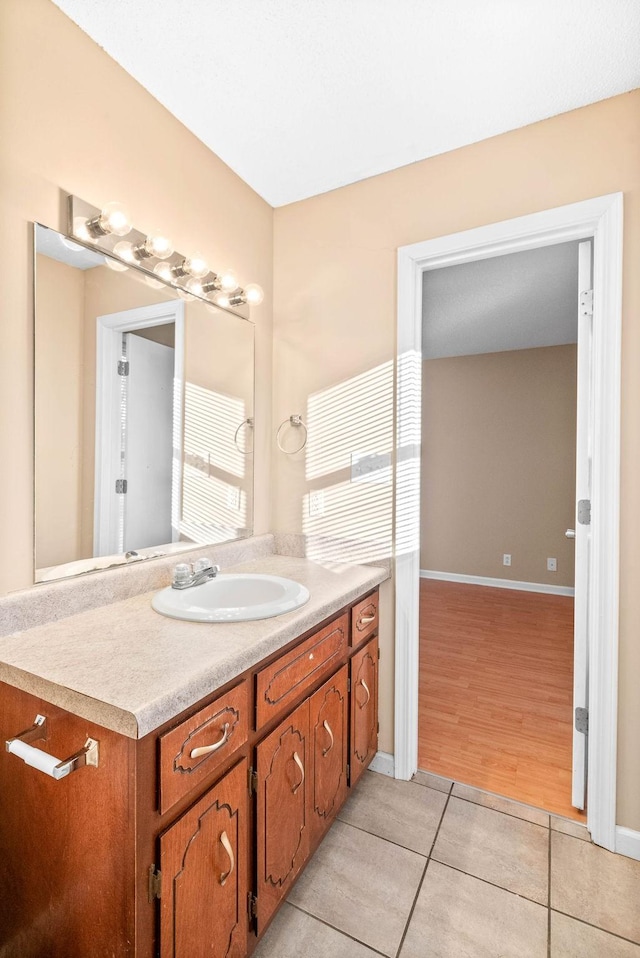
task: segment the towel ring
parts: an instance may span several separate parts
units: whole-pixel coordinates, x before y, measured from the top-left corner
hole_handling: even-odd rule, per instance
[[[301,451],[307,445],[308,432],[305,424],[299,414],[294,414],[283,421],[278,428],[276,435],[276,442],[279,450],[287,455],[293,455]],[[304,437],[302,442],[297,449],[289,451],[283,448],[281,441],[281,435],[283,428],[288,424],[294,427],[301,427],[304,431]]]
[[[243,455],[249,455],[254,450],[244,449],[239,445],[238,439],[240,432],[245,426],[253,430],[254,423],[254,419],[250,417],[242,422],[237,428],[234,435],[234,443],[239,451]]]

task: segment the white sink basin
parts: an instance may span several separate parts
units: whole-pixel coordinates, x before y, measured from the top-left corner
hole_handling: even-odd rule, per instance
[[[309,600],[310,594],[306,587],[292,580],[277,576],[261,574],[220,574],[204,583],[182,590],[168,587],[155,594],[152,599],[152,609],[166,616],[189,621],[216,622],[249,621],[277,616],[297,609]]]

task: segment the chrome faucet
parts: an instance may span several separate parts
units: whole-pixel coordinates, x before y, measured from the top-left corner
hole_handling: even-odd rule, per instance
[[[193,568],[188,563],[179,563],[174,569],[174,577],[171,586],[172,588],[181,590],[197,586],[217,576],[220,571],[220,566],[212,564],[211,560],[207,558],[201,558],[194,563]]]

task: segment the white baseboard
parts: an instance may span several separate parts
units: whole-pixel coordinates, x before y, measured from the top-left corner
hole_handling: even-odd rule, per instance
[[[633,830],[622,826],[616,826],[616,834],[615,849],[616,853],[621,854],[640,861],[640,831]]]
[[[394,756],[389,753],[378,751],[372,760],[368,769],[393,778],[395,777],[395,763]]]
[[[559,586],[543,583],[538,583],[486,577],[420,569],[420,578],[471,584],[489,587],[522,591],[569,596],[574,596],[576,590],[572,587]]]

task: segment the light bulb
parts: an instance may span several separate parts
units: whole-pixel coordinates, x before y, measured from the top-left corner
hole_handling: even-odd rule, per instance
[[[144,244],[144,249],[148,257],[154,257],[160,259],[166,259],[172,255],[174,251],[173,245],[170,239],[158,231],[155,231],[148,235]]]
[[[159,289],[163,288],[164,284],[160,281],[155,279],[150,275],[144,277],[145,283],[152,288]]]
[[[201,253],[196,251],[189,255],[182,265],[184,269],[188,274],[197,279],[200,279],[207,275],[209,271],[209,266]]]
[[[115,202],[109,202],[102,210],[98,219],[99,226],[104,233],[120,236],[126,235],[131,229],[131,222],[128,213],[121,203]]]
[[[86,219],[82,217],[74,217],[73,234],[80,239],[84,241],[91,241],[91,237]]]
[[[228,292],[235,290],[238,286],[238,282],[237,277],[233,270],[229,269],[224,269],[218,275],[218,279],[221,289]]]
[[[165,261],[161,261],[154,266],[154,273],[167,282],[173,282],[175,278],[172,271],[171,265]]]
[[[124,263],[118,261],[109,257],[105,257],[104,261],[104,265],[110,269],[114,271],[119,272],[127,271],[129,267]]]
[[[196,297],[190,293],[183,289],[177,287],[176,291],[179,297],[186,302],[191,302],[195,301]]]
[[[230,304],[229,297],[228,293],[221,291],[214,295],[213,302],[217,305],[223,308],[229,308]]]
[[[203,289],[202,284],[200,280],[194,277],[192,277],[187,281],[186,286],[187,290],[191,293],[196,296],[204,297],[205,293]]]
[[[257,284],[251,283],[244,288],[244,296],[247,303],[251,305],[259,305],[264,300],[264,293],[261,287]]]
[[[134,254],[134,248],[131,242],[125,241],[121,241],[115,244],[113,252],[127,263],[136,263],[136,258]]]

